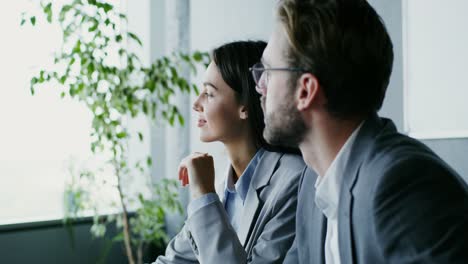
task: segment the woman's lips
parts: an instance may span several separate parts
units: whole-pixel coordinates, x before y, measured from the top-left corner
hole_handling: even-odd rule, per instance
[[[197,126],[200,127],[204,126],[207,122],[206,120],[202,119],[198,119],[198,121]]]

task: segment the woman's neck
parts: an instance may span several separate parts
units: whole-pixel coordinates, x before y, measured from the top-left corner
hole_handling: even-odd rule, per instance
[[[238,141],[226,143],[225,144],[234,172],[234,182],[236,182],[243,173],[252,159],[255,155],[258,149],[252,141],[253,140],[238,140]]]

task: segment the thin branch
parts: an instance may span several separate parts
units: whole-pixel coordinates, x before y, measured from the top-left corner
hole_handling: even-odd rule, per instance
[[[126,206],[124,201],[124,197],[123,192],[121,186],[121,178],[118,161],[114,159],[114,164],[116,175],[118,182],[117,187],[119,194],[121,204],[122,208],[123,231],[124,237],[124,242],[129,263],[130,264],[135,264],[135,261],[133,256],[133,252],[131,247],[130,234],[130,229],[128,219],[128,214]]]

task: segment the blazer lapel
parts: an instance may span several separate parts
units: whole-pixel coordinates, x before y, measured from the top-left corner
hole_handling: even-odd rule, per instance
[[[248,238],[249,232],[251,229],[254,218],[256,218],[257,214],[257,210],[259,206],[260,202],[258,197],[255,191],[250,191],[249,189],[249,192],[246,198],[245,202],[244,213],[243,211],[242,221],[238,232],[238,236],[240,241],[245,248]]]
[[[340,198],[340,209],[338,213],[338,227],[339,249],[341,261],[342,264],[349,263],[354,263],[353,251],[353,247],[352,224],[352,219],[351,214],[353,198],[350,192],[346,191],[341,193]]]
[[[307,169],[301,180],[299,193],[298,194],[298,201],[296,219],[296,235],[298,250],[299,262],[306,263],[325,264],[325,253],[324,249],[327,227],[327,220],[321,210],[316,206],[314,201],[316,192],[314,185],[318,176],[311,169]]]
[[[350,157],[345,168],[344,173],[343,182],[341,186],[338,215],[338,234],[341,263],[347,263],[351,264],[356,262],[355,257],[357,252],[354,252],[353,227],[352,217],[353,199],[352,190],[358,178],[360,166],[364,160],[368,155],[372,143],[375,137],[382,129],[382,122],[377,115],[371,115],[364,123],[359,131],[350,153]]]
[[[244,208],[241,225],[238,231],[238,236],[240,241],[245,248],[246,245],[255,221],[258,215],[258,209],[260,204],[259,191],[264,187],[269,184],[270,179],[276,169],[276,165],[280,158],[282,154],[274,152],[265,151],[254,172],[252,178],[250,185],[244,204]]]
[[[314,235],[310,240],[312,246],[308,248],[311,250],[309,258],[301,258],[304,259],[315,259],[315,261],[310,262],[312,263],[325,264],[325,251],[324,247],[326,238],[327,226],[327,221],[325,217],[319,209],[315,207],[313,214],[313,218],[312,216],[313,221],[311,221],[312,225],[312,234],[320,234],[318,235]]]

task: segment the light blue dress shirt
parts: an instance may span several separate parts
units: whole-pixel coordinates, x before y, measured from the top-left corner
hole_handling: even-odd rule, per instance
[[[263,149],[259,149],[250,162],[243,173],[234,185],[234,174],[231,167],[227,176],[224,192],[225,198],[224,208],[225,208],[231,224],[237,233],[243,213],[244,204],[253,174],[259,162],[263,155],[264,151]],[[214,202],[219,201],[219,196],[215,193],[208,193],[190,202],[188,209],[188,217],[189,217],[198,210]]]

